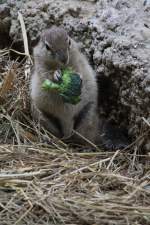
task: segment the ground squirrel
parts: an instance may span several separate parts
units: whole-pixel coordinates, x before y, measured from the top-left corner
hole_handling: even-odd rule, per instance
[[[82,135],[91,141],[95,143],[96,142],[98,127],[97,102],[97,88],[96,77],[93,71],[86,58],[79,50],[77,45],[74,40],[71,39],[63,28],[54,26],[51,28],[46,30],[41,34],[41,38],[38,44],[34,49],[34,63],[35,65],[31,80],[31,91],[32,109],[33,115],[36,119],[39,118],[44,127],[58,137],[62,138],[63,137],[67,138],[71,136],[73,129],[77,131]],[[62,98],[55,93],[47,92],[41,88],[42,82],[46,79],[50,79],[54,81],[58,79],[61,75],[58,71],[63,66],[70,67],[77,73],[81,75],[82,83],[82,87],[81,100],[78,104],[74,105],[69,104],[63,102]]]
[[[63,28],[54,26],[53,27],[42,32],[40,40],[38,44],[34,49],[34,69],[31,80],[31,102],[33,117],[37,120],[39,120],[44,127],[56,136],[60,138],[67,138],[71,136],[74,130],[75,130],[87,139],[96,144],[103,144],[108,149],[124,148],[128,143],[127,139],[123,134],[121,130],[104,119],[98,117],[97,106],[98,96],[96,76],[84,55],[80,51],[75,41],[71,39]],[[80,74],[82,81],[81,100],[77,105],[72,105],[64,102],[61,96],[56,93],[49,91],[48,92],[42,89],[42,84],[45,79],[49,79],[55,82],[57,82],[61,77],[60,69],[65,66],[72,68],[76,73]],[[73,135],[73,139],[79,141],[77,135]]]

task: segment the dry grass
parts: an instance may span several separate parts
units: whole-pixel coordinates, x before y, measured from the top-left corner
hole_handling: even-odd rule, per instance
[[[89,149],[79,148],[71,148],[45,131],[33,122],[30,113],[29,97],[28,96],[29,78],[24,75],[25,65],[26,67],[25,59],[19,62],[9,59],[9,50],[4,50],[0,52],[0,70],[2,86],[0,92],[0,166],[1,170],[0,175],[0,225],[10,225],[14,224],[29,225],[68,224],[73,225],[77,224],[104,225],[146,225],[150,224],[150,155],[140,155],[136,142],[126,151],[106,152],[100,151],[93,151]]]

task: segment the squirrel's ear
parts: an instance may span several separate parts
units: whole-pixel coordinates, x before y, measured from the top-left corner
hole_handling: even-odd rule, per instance
[[[41,34],[40,40],[41,39],[44,43],[45,41],[46,31],[43,31]]]
[[[47,50],[50,50],[50,47],[47,41],[46,40],[46,31],[44,31],[41,35],[41,40],[44,44]]]
[[[50,30],[46,29],[42,31],[41,35],[41,39],[45,44],[46,36],[48,36],[49,32],[49,31]]]

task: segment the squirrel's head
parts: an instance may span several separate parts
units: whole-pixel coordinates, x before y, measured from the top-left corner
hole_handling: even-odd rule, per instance
[[[63,28],[54,26],[53,27],[44,31],[41,35],[40,44],[40,48],[38,52],[38,56],[47,63],[48,63],[51,65],[58,65],[62,66],[67,65],[67,64],[69,60],[69,52],[71,45],[71,40],[67,33]]]

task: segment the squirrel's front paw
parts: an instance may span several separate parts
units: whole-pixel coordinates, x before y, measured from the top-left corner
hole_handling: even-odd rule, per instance
[[[55,82],[59,82],[62,81],[62,75],[61,70],[56,70],[54,73],[54,80]]]

